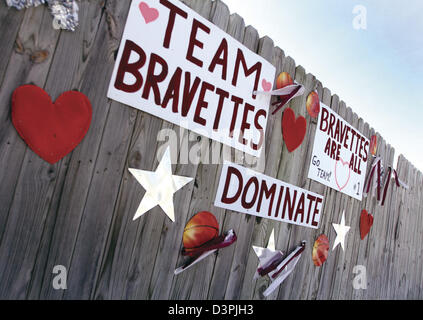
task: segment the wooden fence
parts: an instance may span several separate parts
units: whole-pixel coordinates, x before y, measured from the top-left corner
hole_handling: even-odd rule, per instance
[[[101,1],[83,1],[80,5],[80,26],[75,33],[53,30],[49,12],[43,6],[22,11],[7,8],[4,1],[0,1],[0,293],[2,299],[263,299],[263,291],[269,283],[269,279],[252,280],[258,261],[251,245],[265,246],[274,227],[276,238],[276,246],[285,252],[290,251],[304,239],[309,243],[295,270],[268,299],[422,299],[423,185],[423,175],[401,155],[398,161],[399,177],[410,186],[409,190],[390,186],[385,206],[379,205],[374,197],[369,197],[360,202],[308,179],[307,174],[316,124],[305,112],[305,98],[316,87],[322,101],[369,138],[375,131],[337,96],[288,56],[267,37],[260,38],[256,29],[246,25],[239,15],[230,13],[226,5],[218,0],[184,0],[186,4],[275,65],[278,73],[285,70],[306,88],[306,93],[289,104],[296,114],[305,115],[309,124],[305,141],[295,152],[289,153],[284,145],[281,132],[281,112],[269,119],[266,135],[266,155],[260,159],[259,172],[326,196],[320,228],[316,230],[224,210],[212,206],[222,166],[210,164],[179,164],[173,166],[175,174],[195,177],[195,181],[174,195],[177,222],[173,223],[157,207],[133,223],[132,218],[145,191],[128,172],[128,166],[153,171],[158,164],[156,152],[164,143],[157,141],[157,135],[163,128],[175,128],[180,140],[189,143],[202,139],[204,146],[222,150],[222,157],[246,165],[243,155],[237,152],[228,155],[219,144],[138,110],[107,99],[106,92],[131,1],[105,0]],[[18,135],[11,122],[10,111],[11,94],[17,86],[31,82],[43,88],[55,99],[64,91],[76,89],[88,95],[93,107],[93,120],[88,134],[75,150],[55,165],[49,165],[30,150]],[[235,229],[239,239],[235,244],[218,252],[180,275],[174,276],[173,271],[181,262],[182,233],[187,220],[199,211],[211,211],[216,215],[222,230]],[[343,209],[351,229],[346,238],[346,249],[330,251],[328,259],[322,267],[315,267],[311,258],[312,244],[320,234],[325,233],[333,244],[335,233],[331,223],[339,223]],[[360,211],[365,208],[374,215],[374,225],[365,240],[360,240],[359,227]],[[53,267],[60,264],[67,268],[67,290],[55,290],[52,285]],[[367,270],[367,289],[355,290],[352,285],[355,265],[364,265]],[[377,134],[379,143],[378,152],[386,165],[393,163],[394,149]],[[33,58],[37,50],[46,50],[50,53],[44,62]]]

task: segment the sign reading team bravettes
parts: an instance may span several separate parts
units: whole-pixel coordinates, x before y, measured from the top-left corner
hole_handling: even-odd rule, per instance
[[[321,110],[319,114],[310,166],[308,177],[323,184],[348,195],[361,201],[362,197],[369,153],[369,149],[370,141],[362,134],[331,109],[327,106],[321,103]]]
[[[225,161],[222,170],[214,205],[223,208],[261,217],[313,228],[318,228],[319,223],[323,210],[323,196],[259,173],[250,169]]]
[[[259,156],[263,147],[270,100],[270,95],[253,95],[254,91],[271,91],[275,75],[275,68],[267,61],[247,48],[220,29],[177,0],[134,0],[131,5],[122,40],[109,88],[108,97],[112,99],[131,106],[255,156]]]

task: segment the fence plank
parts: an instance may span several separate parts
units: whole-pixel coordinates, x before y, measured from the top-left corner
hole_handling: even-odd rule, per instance
[[[0,203],[2,204],[0,210],[0,243],[5,228],[10,206],[12,202],[15,188],[19,175],[26,148],[26,144],[19,136],[11,121],[11,108],[10,104],[13,91],[20,85],[30,83],[43,87],[50,67],[56,44],[58,39],[59,33],[51,29],[51,19],[49,14],[40,7],[33,10],[27,10],[17,36],[15,36],[22,43],[24,50],[28,53],[11,51],[10,59],[2,59],[0,63],[8,61],[7,68],[5,71],[5,79],[7,79],[0,88],[0,104],[6,107],[0,109],[0,120],[2,124],[0,131],[0,163],[7,164],[7,170],[0,171],[0,178],[3,183],[0,186]],[[49,51],[49,55],[43,63],[37,64],[33,64],[30,59],[29,53],[41,49]],[[0,14],[4,14],[5,12],[16,13],[16,10],[12,9],[8,10],[4,9]],[[13,29],[11,33],[7,32],[0,35],[0,37],[13,35]],[[35,22],[41,26],[35,30],[32,26]],[[3,39],[4,43],[7,41],[14,43],[15,38],[11,39]],[[5,16],[1,23],[8,21]],[[16,18],[16,14],[7,19]],[[5,6],[4,1],[0,6]],[[3,50],[6,45],[0,49]]]
[[[0,2],[0,30],[7,30],[7,32],[0,32],[0,43],[2,44],[0,47],[0,56],[4,59],[1,59],[0,64],[0,86],[4,79],[9,80],[9,77],[5,78],[5,73],[10,63],[10,58],[13,54],[13,50],[16,44],[17,35],[23,21],[24,15],[29,15],[22,10],[18,12],[16,9],[7,7],[5,1]],[[25,24],[25,30],[32,26]]]

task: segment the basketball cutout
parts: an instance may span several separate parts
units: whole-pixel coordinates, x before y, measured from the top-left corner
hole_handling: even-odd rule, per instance
[[[294,83],[289,73],[285,72],[281,72],[283,73],[280,73],[276,81],[276,85],[277,89],[280,89],[290,85],[293,85]]]
[[[191,218],[188,222],[184,230],[183,235],[183,245],[186,252],[194,250],[200,247],[209,241],[217,237],[219,233],[219,226],[217,220],[213,214],[209,212],[204,211],[198,213]]]
[[[329,247],[329,241],[325,234],[321,234],[317,239],[314,244],[312,252],[312,259],[315,266],[321,266],[327,259]]]

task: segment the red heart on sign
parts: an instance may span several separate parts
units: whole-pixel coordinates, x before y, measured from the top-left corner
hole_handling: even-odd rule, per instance
[[[144,19],[147,24],[155,20],[159,17],[159,12],[158,10],[154,8],[150,8],[145,2],[141,2],[139,5],[139,8]]]
[[[88,131],[91,122],[92,114],[91,104],[88,98],[82,93],[75,91],[69,91],[64,93],[53,103],[49,95],[42,89],[33,85],[24,85],[16,89],[13,94],[12,101],[12,122],[19,134],[33,151],[46,161],[52,164],[57,162],[74,149],[80,142]]]
[[[302,115],[295,119],[295,113],[291,108],[287,108],[283,113],[282,124],[282,131],[284,140],[286,145],[289,152],[293,151],[301,145],[305,137],[307,125],[306,120]]]
[[[371,227],[373,224],[373,216],[370,214],[364,209],[363,211],[362,209],[360,220],[360,232],[361,240],[363,240],[369,232]]]

